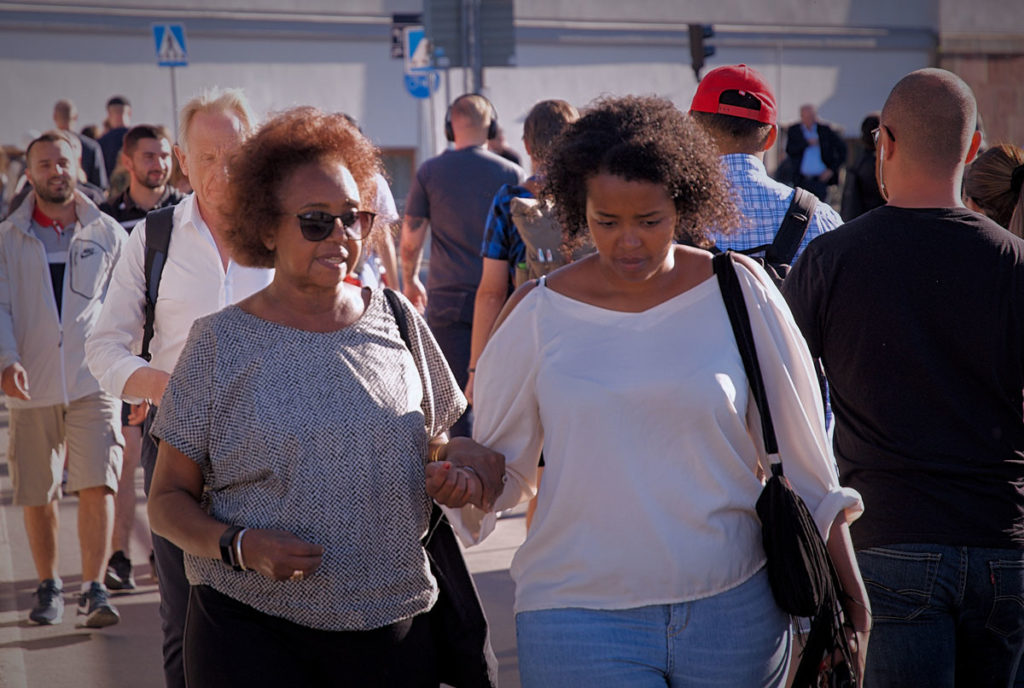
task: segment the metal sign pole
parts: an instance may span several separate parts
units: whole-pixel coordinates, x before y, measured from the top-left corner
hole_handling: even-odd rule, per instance
[[[170,69],[171,95],[172,105],[172,116],[174,131],[174,141],[178,143],[178,108],[176,82],[176,68],[172,66]]]

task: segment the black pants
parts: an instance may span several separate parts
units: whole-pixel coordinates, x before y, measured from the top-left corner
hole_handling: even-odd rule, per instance
[[[189,585],[184,569],[182,549],[152,532],[153,547],[160,597],[160,612],[163,635],[163,658],[166,688],[185,688],[185,677],[182,659],[182,645],[188,603]],[[141,451],[141,462],[144,472],[144,487],[148,498],[156,460],[158,445],[149,433],[157,410],[156,406],[152,406],[149,414],[143,424],[143,433]]]
[[[194,586],[191,590],[185,636],[184,657],[188,688],[280,688],[284,686],[318,686],[372,688],[437,688],[438,683],[428,615],[422,615],[371,631],[326,631],[309,628],[277,617],[266,615],[207,586]]]

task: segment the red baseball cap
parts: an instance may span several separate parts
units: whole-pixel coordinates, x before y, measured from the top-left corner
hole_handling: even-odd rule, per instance
[[[762,74],[744,64],[718,67],[707,73],[700,82],[691,104],[691,111],[729,115],[775,125],[777,112],[775,98],[770,86]],[[761,108],[757,110],[720,103],[720,97],[724,91],[736,91],[754,96],[761,104]]]

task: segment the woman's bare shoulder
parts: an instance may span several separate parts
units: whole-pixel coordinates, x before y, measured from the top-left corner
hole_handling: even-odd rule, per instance
[[[506,302],[495,321],[492,329],[492,333],[496,331],[525,297],[539,286],[539,280],[530,280],[519,287]]]

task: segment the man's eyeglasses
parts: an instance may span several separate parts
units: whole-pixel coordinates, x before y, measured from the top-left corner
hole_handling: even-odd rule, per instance
[[[334,229],[336,221],[340,220],[347,236],[354,240],[362,240],[367,238],[371,231],[375,217],[375,213],[357,210],[351,210],[340,215],[333,215],[324,211],[311,211],[296,215],[303,237],[307,240],[314,242],[319,242],[330,236]]]
[[[881,128],[885,127],[884,128],[889,138],[895,143],[895,139],[890,128],[886,125],[880,125],[880,127],[875,128],[871,132],[873,143],[877,146]]]

